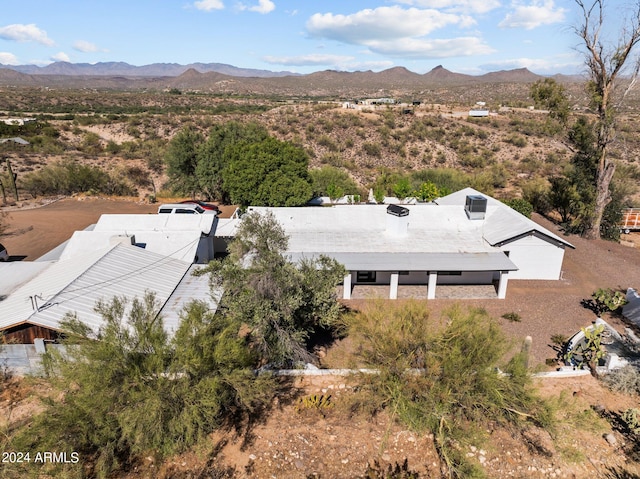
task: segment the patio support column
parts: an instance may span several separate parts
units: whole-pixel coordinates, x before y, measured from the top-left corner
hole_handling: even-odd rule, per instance
[[[390,286],[389,299],[397,299],[398,291],[399,274],[396,271],[395,273],[391,273],[390,282]]]
[[[436,288],[437,278],[437,272],[435,271],[430,271],[429,273],[428,271],[429,278],[428,280],[427,299],[435,299]]]
[[[506,294],[508,282],[508,271],[501,271],[500,276],[498,288],[498,298],[500,299],[504,299],[506,298]]]
[[[347,300],[351,299],[352,279],[352,274],[350,273],[344,277],[343,284],[343,299]]]

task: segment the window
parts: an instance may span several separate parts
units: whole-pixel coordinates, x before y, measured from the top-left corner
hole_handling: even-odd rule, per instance
[[[440,276],[461,276],[463,272],[459,271],[439,271],[436,273]]]
[[[409,275],[409,271],[399,271],[398,274],[402,276],[406,276]]]
[[[359,282],[375,282],[376,280],[376,272],[374,271],[358,271],[356,277],[356,281]]]

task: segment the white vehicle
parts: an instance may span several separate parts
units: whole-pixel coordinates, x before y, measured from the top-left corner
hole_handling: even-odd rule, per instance
[[[1,244],[0,245],[0,261],[7,261],[9,260],[9,256],[7,251],[5,247]]]
[[[159,214],[217,214],[217,212],[213,210],[206,210],[198,205],[196,204],[183,204],[178,203],[174,204],[164,204],[159,206],[158,213]]]

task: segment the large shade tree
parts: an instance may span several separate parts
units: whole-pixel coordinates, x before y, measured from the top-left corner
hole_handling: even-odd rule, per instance
[[[625,17],[617,39],[612,41],[607,36],[608,24],[605,24],[605,0],[587,1],[575,0],[582,14],[581,23],[575,27],[575,32],[581,39],[589,79],[587,85],[596,116],[594,124],[594,163],[596,167],[595,184],[595,197],[592,214],[584,235],[591,239],[599,238],[602,220],[606,207],[612,200],[610,185],[615,172],[616,165],[609,156],[610,147],[616,136],[616,122],[618,111],[626,95],[635,85],[640,64],[637,57],[633,55],[636,46],[640,40],[640,1],[636,1],[631,15]],[[624,74],[626,78],[621,81]]]

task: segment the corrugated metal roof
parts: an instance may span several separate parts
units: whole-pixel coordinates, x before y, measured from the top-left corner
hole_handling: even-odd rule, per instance
[[[189,269],[169,298],[163,307],[160,313],[163,319],[163,323],[165,328],[170,334],[176,331],[180,323],[182,311],[187,304],[195,300],[205,302],[208,306],[210,311],[215,313],[222,295],[222,290],[218,289],[211,291],[209,283],[209,274],[197,276],[193,275],[194,271],[201,269],[202,265],[192,265]]]
[[[13,325],[24,322],[34,313],[33,304],[31,297],[37,295],[37,304],[42,305],[67,286],[109,251],[110,247],[88,253],[68,260],[52,263],[38,275],[11,293],[4,301],[0,302],[0,329],[5,329]]]
[[[325,255],[334,259],[345,266],[346,270],[357,271],[387,271],[391,272],[398,271],[514,271],[519,268],[502,252],[457,253],[354,253],[325,253]],[[291,260],[296,262],[304,258],[316,258],[318,254],[292,253],[287,253]]]
[[[116,296],[123,296],[131,299],[135,297],[143,298],[146,292],[153,292],[161,306],[166,302],[189,268],[190,263],[170,258],[133,246],[119,244],[114,247],[66,287],[53,297],[35,313],[27,319],[30,323],[58,330],[60,323],[66,313],[76,313],[79,319],[95,331],[102,325],[102,318],[94,309],[97,301],[101,299],[107,301]]]

